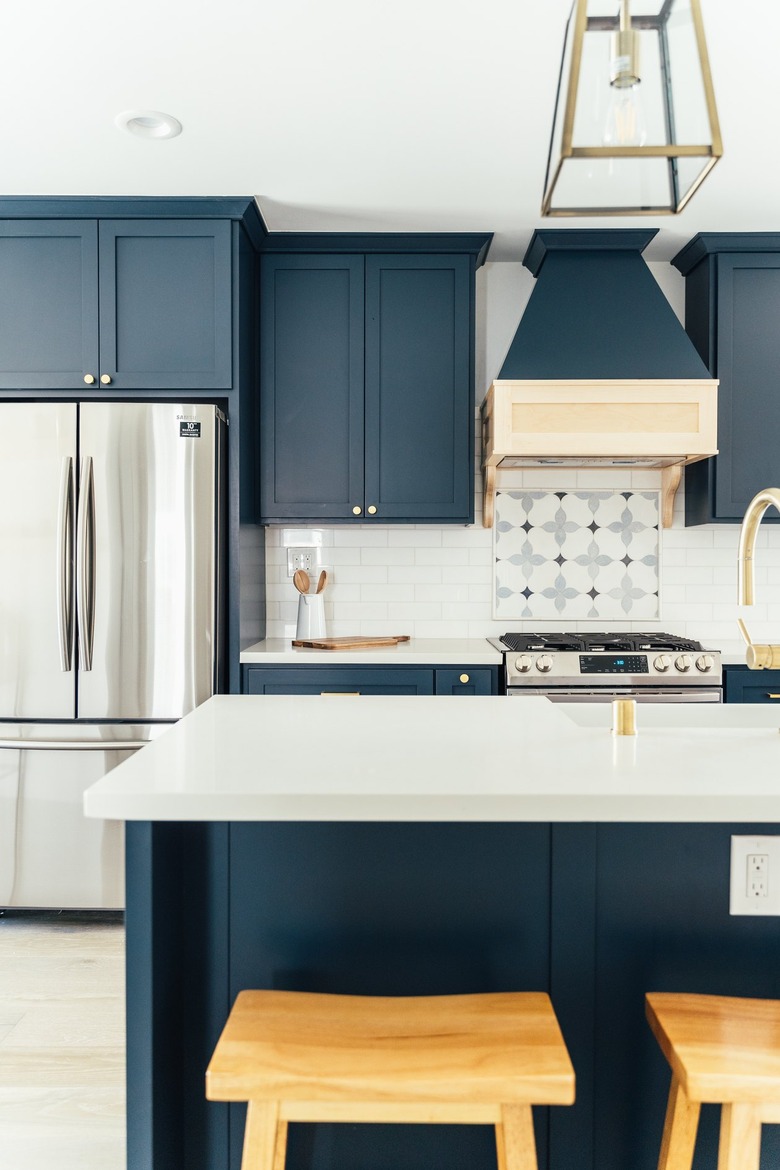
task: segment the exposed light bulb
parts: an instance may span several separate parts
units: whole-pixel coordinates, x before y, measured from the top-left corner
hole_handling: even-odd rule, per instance
[[[639,84],[621,89],[611,86],[609,105],[603,135],[603,144],[609,146],[643,146],[647,139],[647,130],[640,87]]]

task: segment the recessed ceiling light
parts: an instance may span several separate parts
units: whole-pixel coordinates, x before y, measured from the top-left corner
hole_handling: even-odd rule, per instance
[[[178,136],[182,131],[182,125],[176,118],[163,112],[150,110],[128,110],[116,116],[115,123],[119,128],[140,137],[148,139],[166,139]]]

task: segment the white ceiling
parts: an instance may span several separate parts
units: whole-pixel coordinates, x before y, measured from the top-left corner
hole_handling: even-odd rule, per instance
[[[2,195],[256,195],[271,231],[494,231],[491,260],[520,260],[534,227],[661,226],[660,235],[645,254],[649,260],[666,260],[697,231],[780,231],[780,164],[776,122],[780,108],[780,5],[774,0],[701,0],[726,154],[680,217],[542,220],[539,211],[561,47],[570,0],[199,0],[40,0],[4,5],[0,59]],[[145,142],[115,128],[114,116],[130,108],[160,109],[177,117],[185,126],[180,138]]]

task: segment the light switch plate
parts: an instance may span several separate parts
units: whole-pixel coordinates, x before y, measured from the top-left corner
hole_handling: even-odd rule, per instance
[[[730,892],[730,915],[780,916],[780,836],[731,836]]]

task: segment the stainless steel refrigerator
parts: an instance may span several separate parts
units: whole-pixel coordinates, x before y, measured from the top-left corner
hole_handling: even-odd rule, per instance
[[[18,403],[0,402],[0,907],[117,908],[123,906],[123,825],[85,819],[82,810],[83,790],[222,686],[225,418],[215,406],[205,404],[76,402]]]

